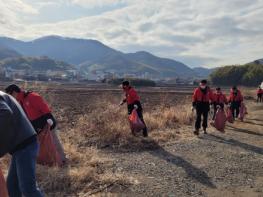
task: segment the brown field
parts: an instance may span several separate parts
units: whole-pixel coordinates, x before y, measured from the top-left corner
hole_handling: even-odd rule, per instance
[[[149,139],[145,139],[140,136],[135,137],[131,135],[127,118],[127,111],[124,105],[121,109],[118,105],[122,97],[122,92],[116,87],[107,86],[43,84],[37,83],[33,84],[22,84],[25,88],[37,91],[47,99],[51,106],[58,121],[58,128],[69,162],[64,168],[53,168],[38,166],[38,178],[40,186],[47,196],[88,196],[92,195],[101,196],[173,196],[178,189],[178,196],[192,196],[195,192],[201,196],[210,196],[216,182],[209,181],[211,177],[215,177],[216,171],[209,175],[200,170],[206,167],[199,163],[198,159],[192,158],[190,152],[194,154],[191,146],[200,146],[197,138],[192,135],[192,127],[194,116],[191,110],[191,94],[194,87],[148,88],[139,89],[144,108],[144,117],[150,131]],[[170,167],[161,162],[168,158],[178,160],[179,168],[185,169],[188,176],[182,175],[187,181],[190,176],[197,182],[196,191],[186,191],[188,187],[192,187],[182,181],[182,183],[175,182],[171,178]],[[213,150],[212,145],[205,149],[210,150],[206,153],[204,147],[199,150],[203,153],[199,155],[202,162],[210,163],[209,152]],[[166,173],[153,170],[157,177],[153,175],[149,167],[145,166],[149,162],[153,165],[160,165]],[[174,156],[164,148],[178,146],[181,151],[180,155]],[[254,90],[246,89],[246,98],[252,99]],[[8,156],[1,160],[5,170],[8,163]],[[140,163],[145,159],[140,170],[135,166],[141,156]],[[172,184],[185,184],[180,191],[175,185],[173,190]],[[157,178],[163,179],[165,175],[167,179],[161,184]],[[202,173],[199,175],[191,174],[191,170],[195,173]],[[191,157],[193,164],[187,162]],[[158,161],[149,158],[149,154]],[[190,147],[183,147],[188,143]],[[138,170],[140,174],[134,173]],[[199,189],[198,184],[202,185]],[[150,192],[148,188],[152,188]]]

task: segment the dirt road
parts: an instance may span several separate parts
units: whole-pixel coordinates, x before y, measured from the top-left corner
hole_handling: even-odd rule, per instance
[[[154,147],[154,149],[145,148],[144,150],[136,151],[125,151],[119,152],[115,150],[101,150],[105,157],[112,159],[114,163],[112,169],[113,173],[122,173],[129,179],[134,181],[129,187],[119,185],[107,188],[107,196],[111,193],[123,196],[176,196],[180,197],[185,196],[230,197],[263,197],[263,105],[251,104],[249,114],[244,122],[237,121],[233,124],[227,126],[226,133],[222,134],[214,129],[210,128],[208,135],[201,134],[198,138],[185,139],[160,145],[149,139],[144,141],[146,147]],[[191,133],[191,128],[186,128],[179,132],[184,133]]]

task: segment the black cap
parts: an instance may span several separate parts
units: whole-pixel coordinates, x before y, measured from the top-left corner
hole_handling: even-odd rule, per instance
[[[122,84],[124,86],[129,86],[130,85],[129,81],[125,80],[127,81],[123,81]]]
[[[201,80],[201,84],[207,84],[207,80],[206,79],[202,79],[204,80]]]
[[[217,87],[216,90],[220,91],[222,89],[219,87]]]
[[[5,90],[6,93],[11,94],[14,92],[19,93],[21,92],[21,90],[17,85],[13,84],[11,85],[9,85]]]

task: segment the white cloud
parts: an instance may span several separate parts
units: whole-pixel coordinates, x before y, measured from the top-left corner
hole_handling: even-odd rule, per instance
[[[27,1],[33,1],[42,5],[50,3],[58,3],[61,7],[64,3],[68,5],[75,4],[88,8],[92,8],[115,5],[126,4],[116,9],[108,10],[99,15],[84,17],[74,20],[70,20],[61,22],[32,25],[24,23],[19,20],[16,11],[10,11],[7,9],[0,13],[0,23],[5,24],[0,31],[0,34],[10,36],[21,38],[33,38],[45,35],[56,34],[64,36],[90,38],[99,40],[112,47],[129,52],[139,50],[147,50],[156,54],[181,60],[188,64],[196,66],[200,65],[213,66],[236,63],[245,63],[263,57],[263,36],[262,32],[263,24],[263,0],[215,0],[211,1],[201,0],[165,0],[161,1],[149,0],[70,0],[59,1],[26,0]],[[20,2],[18,7],[22,8],[24,14],[36,14],[38,9],[23,1],[15,0],[10,2]],[[0,11],[3,11],[2,5],[0,0]],[[13,4],[7,3],[9,7]]]
[[[78,5],[86,7],[100,7],[107,6],[116,5],[120,3],[122,3],[126,0],[70,0],[72,3]]]
[[[4,0],[0,0],[1,6],[3,8],[5,8],[11,11],[11,12],[15,12],[27,14],[37,14],[38,12],[38,10],[34,8],[29,4],[26,3],[21,0],[9,0],[8,2]]]
[[[0,20],[1,28],[0,35],[12,36],[16,34],[18,37],[19,33],[19,32],[23,32],[24,30],[21,19],[23,15],[36,15],[39,11],[28,4],[25,3],[21,0],[9,0],[8,2],[4,0],[0,0]]]

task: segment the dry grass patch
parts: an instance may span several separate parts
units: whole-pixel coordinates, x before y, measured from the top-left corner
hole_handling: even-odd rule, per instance
[[[95,146],[101,148],[105,147],[120,148],[133,148],[142,149],[145,145],[145,141],[140,138],[132,136],[130,131],[126,106],[122,108],[108,101],[105,101],[98,104],[94,104],[92,112],[78,116],[75,125],[68,133],[68,138],[75,141],[79,148],[80,147]],[[179,130],[183,125],[191,125],[193,120],[192,112],[189,105],[180,105],[171,107],[163,106],[158,106],[150,111],[148,111],[144,114],[144,118],[150,132],[150,137],[155,143],[168,141],[172,139],[178,138]]]

